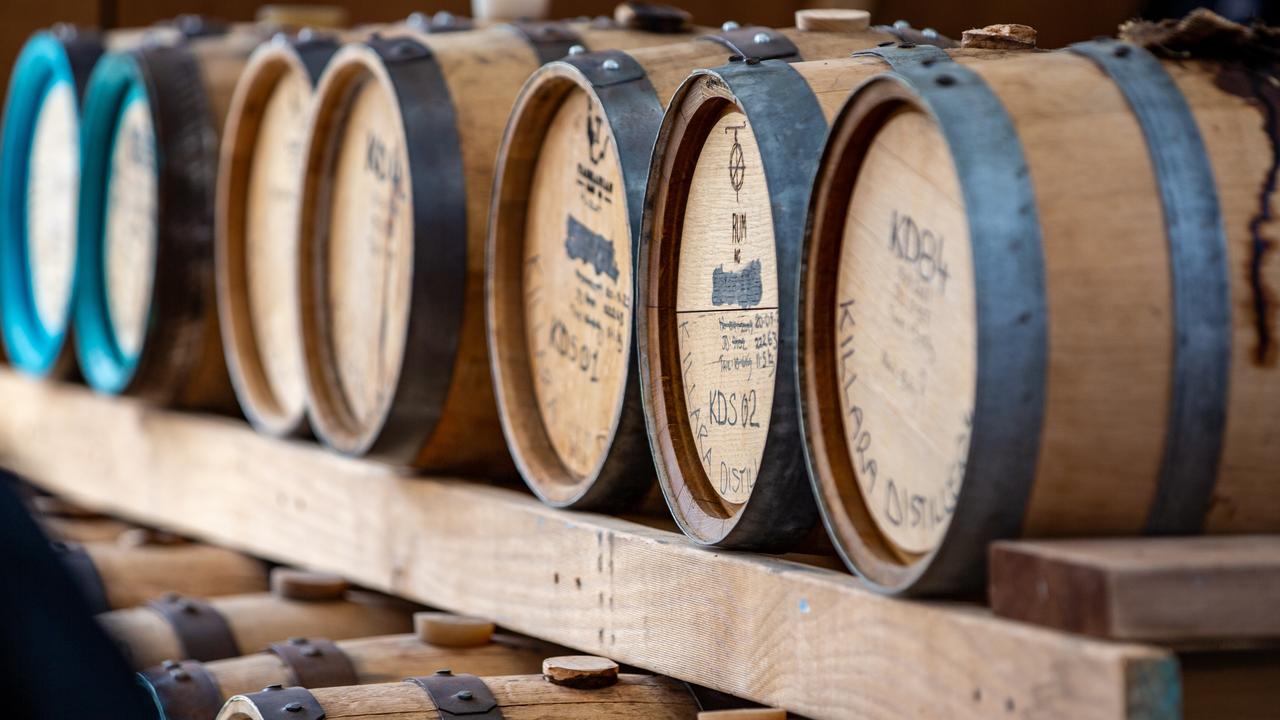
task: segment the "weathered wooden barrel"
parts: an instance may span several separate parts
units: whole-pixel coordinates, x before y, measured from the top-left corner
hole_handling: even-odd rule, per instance
[[[139,606],[167,592],[199,596],[242,594],[266,590],[268,586],[267,568],[260,560],[228,549],[197,543],[152,542],[145,538],[142,543],[113,541],[88,542],[81,544],[54,543],[96,612]]]
[[[83,141],[78,230],[79,266],[74,326],[77,356],[86,381],[99,391],[137,395],[162,404],[233,410],[234,403],[220,345],[213,291],[213,215],[218,139],[234,84],[250,52],[266,35],[266,27],[247,26],[178,43],[148,42],[131,51],[105,54],[91,76],[83,108]]]
[[[314,88],[325,66],[344,41],[365,38],[374,31],[389,32],[396,26],[379,26],[338,34],[306,31],[294,35],[280,34],[254,52],[239,79],[230,104],[221,146],[216,215],[215,270],[220,327],[227,365],[241,409],[255,427],[272,435],[305,434],[306,381],[299,321],[296,263],[299,189],[301,185],[302,155]],[[433,17],[416,14],[400,25],[431,33],[469,29],[469,20],[440,13]]]
[[[334,642],[328,639],[296,637],[274,643],[267,652],[205,663],[197,661],[168,661],[139,673],[139,679],[155,703],[161,720],[207,720],[215,717],[229,696],[256,692],[269,685],[298,686],[310,689],[395,682],[442,668],[485,676],[537,673],[549,647],[528,639],[494,634],[492,622],[435,613],[419,613],[415,616],[416,634],[380,636]]]
[[[213,661],[267,650],[271,643],[297,636],[323,637],[338,640],[411,631],[413,607],[402,601],[366,591],[347,590],[346,584],[335,578],[279,568],[272,573],[272,591],[201,599],[171,593],[154,600],[147,606],[112,611],[97,616],[106,631],[118,642],[133,667],[139,670],[162,663],[165,659]],[[288,583],[279,582],[282,575],[289,575]]]
[[[372,720],[392,715],[408,718],[454,717],[471,715],[512,720],[583,720],[601,718],[660,720],[694,720],[699,709],[687,686],[670,678],[629,674],[614,675],[611,685],[578,687],[556,684],[543,675],[517,675],[478,677],[442,669],[435,674],[415,677],[395,683],[309,690],[274,686],[257,693],[232,697],[217,716],[217,720],[273,720],[280,717],[323,718],[330,720]]]
[[[1010,53],[997,62],[953,62],[925,47],[883,49],[897,72],[868,82],[851,97],[834,123],[815,185],[803,283],[802,394],[810,470],[827,526],[848,564],[875,587],[895,593],[943,593],[972,588],[982,581],[988,542],[1009,537],[1280,531],[1280,388],[1275,314],[1280,262],[1267,228],[1274,213],[1274,118],[1280,99],[1263,74],[1242,62],[1162,61],[1140,46],[1101,40],[1052,53]]]
[[[633,29],[610,21],[499,25],[469,32],[378,37],[342,49],[330,63],[319,85],[306,155],[298,254],[302,327],[311,425],[322,441],[346,454],[378,456],[400,464],[463,474],[511,475],[512,465],[502,437],[492,393],[484,326],[484,247],[495,157],[506,117],[523,81],[543,62],[563,57],[572,46],[630,48],[668,43],[679,37],[661,16],[637,20]]]
[[[797,281],[808,194],[829,121],[847,94],[863,80],[886,69],[878,60],[788,62],[751,59],[693,73],[677,88],[659,130],[649,173],[637,261],[637,348],[641,396],[660,487],[681,529],[700,543],[778,551],[794,544],[814,526],[817,516],[805,474],[794,381]]]
[[[673,45],[575,55],[543,67],[529,79],[516,102],[499,155],[491,219],[487,269],[488,336],[491,367],[502,426],[520,473],[541,499],[553,505],[608,510],[628,508],[652,485],[651,463],[639,391],[637,345],[633,339],[634,264],[650,156],[665,106],[682,80],[694,69],[723,65],[730,57],[795,60],[842,56],[892,38],[869,28],[866,11],[801,11],[795,29],[726,26],[721,32]],[[824,30],[807,29],[813,18],[825,19]]]

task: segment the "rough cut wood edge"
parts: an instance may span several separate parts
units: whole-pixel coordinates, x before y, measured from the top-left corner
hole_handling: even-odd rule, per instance
[[[271,440],[234,421],[169,412],[126,400],[111,400],[74,386],[43,384],[0,370],[0,395],[7,401],[0,417],[0,460],[39,484],[85,505],[279,560],[341,574],[363,584],[455,611],[485,615],[505,627],[812,717],[916,718],[924,706],[937,717],[982,718],[1011,709],[1041,718],[1177,718],[1181,692],[1177,661],[1166,650],[1091,640],[996,618],[981,608],[963,604],[910,602],[881,597],[861,588],[852,576],[756,555],[705,551],[680,535],[609,517],[555,510],[515,491],[443,479],[411,478],[382,465],[335,456],[306,443]],[[695,587],[701,602],[684,601]]]
[[[990,553],[989,596],[993,611],[1001,616],[1078,633],[1120,640],[1174,643],[1224,643],[1280,638],[1280,536],[1208,537],[995,542]]]

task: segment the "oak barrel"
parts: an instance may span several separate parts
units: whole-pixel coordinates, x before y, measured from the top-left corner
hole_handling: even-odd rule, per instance
[[[407,632],[411,630],[414,605],[369,591],[350,590],[337,578],[277,568],[272,575],[272,591],[201,599],[172,593],[156,598],[146,606],[115,610],[97,616],[104,628],[117,642],[134,669],[140,670],[170,660],[212,661],[267,650],[271,643],[297,636],[324,637],[334,640]],[[283,572],[293,576],[284,587],[277,581]]]
[[[250,52],[268,32],[264,26],[239,26],[181,42],[146,42],[132,50],[104,55],[92,74],[84,102],[82,176],[79,201],[77,298],[74,324],[77,356],[86,381],[98,391],[136,395],[159,403],[230,410],[235,407],[220,344],[213,292],[213,212],[218,140],[234,83]]]
[[[335,642],[320,638],[295,637],[275,643],[268,652],[204,663],[197,661],[168,661],[139,673],[139,679],[154,701],[163,720],[206,720],[214,717],[230,695],[256,692],[271,684],[315,688],[396,682],[408,677],[426,674],[441,668],[484,676],[537,673],[550,647],[525,638],[493,634],[493,624],[474,619],[448,618],[443,622],[472,624],[471,636],[444,645],[429,632],[360,638]],[[441,613],[419,613],[436,616]]]
[[[499,25],[460,33],[426,34],[409,31],[397,37],[377,37],[339,50],[320,81],[304,164],[299,256],[302,334],[307,366],[310,423],[323,442],[347,454],[378,456],[396,463],[462,474],[512,474],[511,463],[500,430],[491,387],[484,326],[484,247],[495,158],[505,120],[522,82],[543,62],[563,57],[574,44],[589,48],[630,48],[668,43],[679,36],[658,16],[625,27],[612,21]]]
[[[924,47],[884,49],[898,71],[866,83],[849,99],[834,124],[815,183],[803,283],[801,387],[810,471],[827,527],[849,566],[879,590],[920,594],[948,593],[981,585],[988,542],[1007,537],[1268,532],[1280,530],[1280,373],[1277,361],[1275,310],[1280,279],[1280,254],[1268,251],[1269,219],[1274,213],[1274,118],[1280,99],[1263,72],[1238,61],[1162,60],[1137,45],[1106,39],[1051,53],[1010,53],[997,62],[951,61]]]
[[[395,29],[381,24],[340,33],[305,30],[295,34],[278,34],[255,51],[239,78],[231,101],[222,140],[216,205],[215,274],[219,319],[228,370],[242,411],[256,428],[273,435],[305,435],[306,382],[299,322],[296,262],[299,189],[301,185],[302,155],[314,88],[326,64],[342,43]],[[432,16],[416,13],[401,25],[428,32],[468,29],[471,21],[442,13]]]
[[[818,516],[806,480],[794,381],[797,281],[808,194],[829,121],[847,94],[862,81],[884,69],[877,60],[800,62],[751,59],[691,74],[677,89],[659,130],[650,169],[637,260],[637,338],[641,396],[660,487],[681,529],[700,543],[783,551],[811,531]],[[884,39],[858,47],[895,44]]]
[[[651,151],[665,105],[681,81],[694,69],[722,65],[732,56],[794,60],[841,56],[891,38],[869,29],[866,11],[801,11],[796,23],[803,28],[814,15],[829,19],[825,31],[725,26],[720,32],[672,45],[574,55],[544,66],[528,80],[516,102],[500,149],[490,224],[486,289],[490,362],[502,426],[520,473],[540,498],[553,505],[609,510],[630,508],[651,485],[650,456],[640,399],[633,314],[635,253]]]
[[[312,690],[273,687],[257,693],[232,697],[217,716],[218,720],[274,720],[279,709],[296,702],[311,717],[324,717],[330,720],[372,720],[393,714],[408,718],[430,718],[481,713],[493,707],[507,720],[584,720],[602,718],[658,720],[693,720],[699,708],[687,687],[678,681],[662,677],[628,674],[618,675],[614,685],[585,689],[556,685],[540,675],[511,675],[480,678],[443,669],[438,673],[393,683]]]
[[[82,589],[100,612],[138,606],[166,592],[200,596],[232,595],[267,590],[267,570],[262,561],[228,549],[197,543],[128,543],[116,541],[99,541],[80,544],[54,543]]]

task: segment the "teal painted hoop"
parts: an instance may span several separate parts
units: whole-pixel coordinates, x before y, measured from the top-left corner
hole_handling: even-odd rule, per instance
[[[58,327],[49,327],[37,309],[28,239],[30,226],[27,203],[31,154],[39,115],[51,91],[63,84],[69,85],[75,98],[79,101],[88,70],[101,54],[101,46],[96,37],[80,38],[75,33],[42,31],[32,36],[24,46],[14,65],[6,101],[3,136],[0,142],[0,334],[11,363],[22,371],[41,376],[57,373],[67,364],[60,361],[69,355],[65,350],[74,312],[76,280],[74,270],[68,291],[72,295]]]
[[[111,181],[110,164],[123,114],[133,102],[149,102],[146,80],[131,53],[107,53],[101,60],[91,76],[83,104],[81,134],[81,181],[78,222],[77,289],[74,327],[76,352],[85,381],[96,390],[117,395],[124,391],[137,370],[142,351],[131,354],[122,349],[108,309],[104,244],[107,200]],[[155,160],[157,174],[162,161],[157,143]],[[148,309],[148,328],[151,323],[152,309]]]

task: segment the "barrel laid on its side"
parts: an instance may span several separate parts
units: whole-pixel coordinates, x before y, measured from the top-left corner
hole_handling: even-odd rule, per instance
[[[409,603],[367,591],[348,590],[346,584],[336,578],[277,568],[272,574],[272,592],[214,597],[206,600],[172,593],[162,596],[145,606],[108,612],[97,616],[104,629],[116,640],[133,668],[139,670],[170,660],[213,661],[267,650],[271,643],[297,636],[327,637],[334,640],[410,632],[414,607]]]
[[[506,116],[525,78],[544,62],[565,56],[572,46],[629,48],[667,43],[682,36],[657,22],[634,29],[607,21],[500,25],[467,32],[376,37],[344,48],[333,58],[320,81],[305,159],[298,262],[310,421],[318,437],[336,450],[355,455],[374,455],[403,465],[462,474],[510,475],[512,471],[493,401],[484,326],[484,245],[495,158]]]
[[[694,69],[721,65],[731,57],[797,60],[839,56],[892,38],[870,28],[864,11],[800,11],[794,29],[725,26],[720,32],[672,45],[574,55],[543,67],[529,79],[517,100],[500,151],[490,223],[486,291],[490,362],[502,426],[521,475],[540,498],[553,505],[602,510],[627,509],[652,487],[651,461],[641,405],[634,333],[635,257],[650,157],[664,109],[679,83]],[[821,31],[808,30],[809,19],[819,14],[827,20]]]
[[[218,141],[233,86],[251,50],[263,39],[267,29],[252,25],[176,43],[146,43],[130,51],[105,54],[92,75],[84,103],[82,174],[79,214],[78,289],[75,318],[76,351],[86,381],[98,391],[136,395],[162,404],[232,410],[234,403],[220,345],[213,293],[213,213]]]
[[[1265,220],[1273,214],[1274,137],[1265,121],[1280,109],[1280,96],[1247,65],[1182,59],[1164,62],[1138,45],[1100,40],[1051,53],[1011,53],[997,62],[951,61],[923,47],[880,49],[896,71],[862,85],[837,116],[815,184],[804,269],[801,385],[810,472],[827,527],[847,563],[874,587],[890,592],[938,595],[981,586],[989,541],[1012,537],[1280,531],[1280,370],[1275,309],[1280,263]]]
[[[538,673],[544,658],[554,653],[554,647],[516,636],[494,635],[492,622],[426,612],[415,615],[416,634],[379,636],[337,641],[320,638],[294,637],[274,643],[267,652],[205,663],[197,661],[170,661],[139,673],[139,680],[154,701],[160,717],[166,720],[205,720],[215,717],[227,699],[233,695],[256,692],[270,685],[306,687],[310,689],[393,682],[445,668],[484,676]]]

